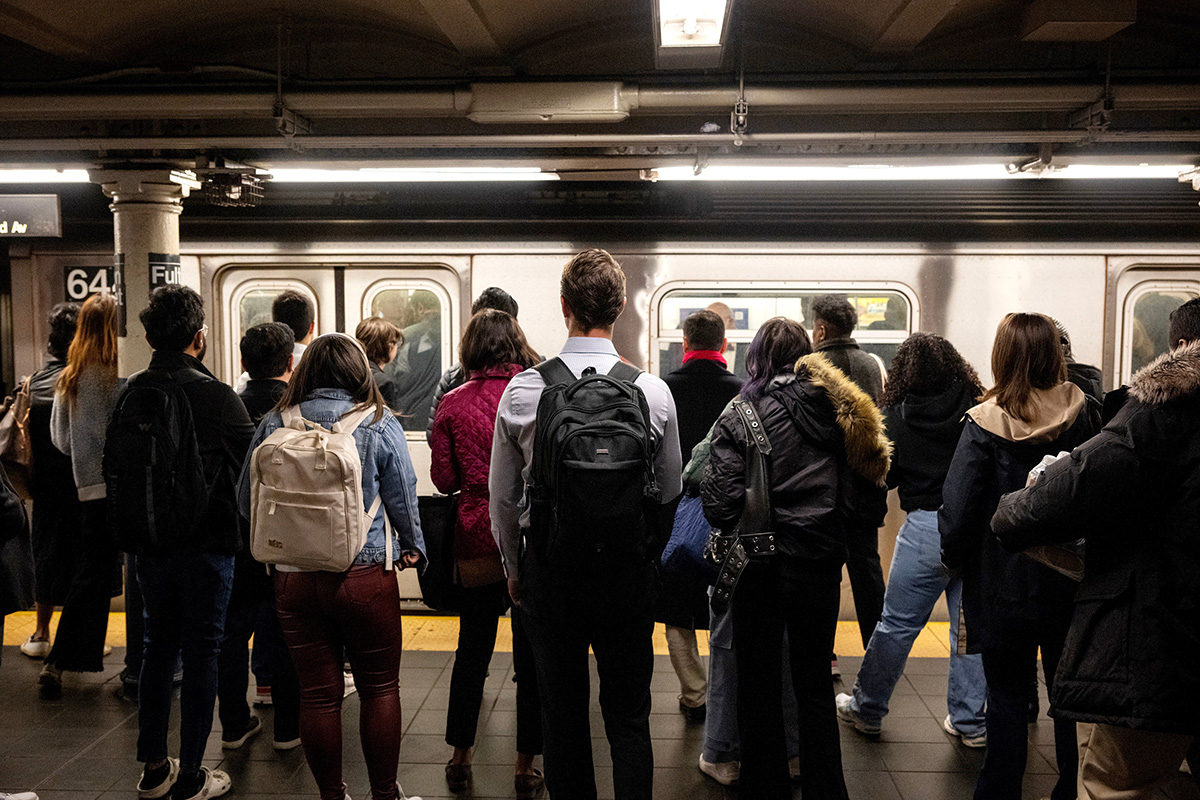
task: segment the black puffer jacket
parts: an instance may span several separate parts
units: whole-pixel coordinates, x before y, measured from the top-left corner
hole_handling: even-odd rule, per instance
[[[1095,411],[1075,384],[1065,383],[1037,395],[1041,397],[1032,423],[1023,423],[1010,416],[990,400],[971,409],[943,487],[943,505],[939,512],[943,564],[963,572],[963,608],[966,624],[968,653],[1029,641],[1040,628],[1065,626],[1075,589],[1073,581],[1023,555],[1007,552],[990,533],[989,522],[1002,494],[1024,486],[1029,472],[1045,456],[1070,450],[1093,436]]]
[[[776,378],[755,405],[772,445],[768,468],[774,531],[780,552],[809,560],[816,566],[839,570],[846,557],[844,522],[856,504],[856,492],[882,493],[890,458],[890,444],[884,435],[882,415],[868,397],[818,353],[801,358],[794,373]],[[744,426],[732,408],[717,421],[712,438],[711,452],[701,490],[705,515],[710,523],[725,531],[734,529],[744,506],[747,447]]]
[[[895,446],[887,481],[889,488],[898,487],[901,507],[906,512],[917,510],[936,510],[942,505],[942,487],[964,425],[964,413],[975,404],[974,387],[956,381],[946,386],[937,394],[908,394],[899,402],[884,409],[887,434]]]
[[[1200,343],[1161,357],[1133,376],[1128,401],[1100,434],[1048,468],[1036,486],[1003,497],[991,525],[1006,546],[1016,549],[1035,544],[1087,538],[1085,576],[1075,599],[1073,619],[1055,683],[1053,705],[1065,719],[1192,735],[1200,734]]]

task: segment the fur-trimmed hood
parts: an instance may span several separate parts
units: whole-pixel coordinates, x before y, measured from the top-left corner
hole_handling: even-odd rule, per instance
[[[1130,394],[1138,401],[1149,406],[1159,406],[1181,398],[1197,394],[1200,390],[1200,342],[1194,342],[1186,346],[1160,356],[1135,374],[1130,381]]]
[[[812,353],[798,360],[794,368],[798,378],[805,379],[825,391],[835,410],[837,423],[843,434],[847,463],[858,474],[881,487],[885,486],[891,458],[892,444],[886,436],[882,413],[870,398],[820,353]]]

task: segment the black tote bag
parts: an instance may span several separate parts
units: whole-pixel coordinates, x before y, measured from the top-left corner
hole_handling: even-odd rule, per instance
[[[458,612],[461,608],[461,588],[455,582],[453,549],[455,524],[459,500],[459,494],[419,497],[419,515],[429,565],[419,579],[423,602],[432,609],[445,612]]]

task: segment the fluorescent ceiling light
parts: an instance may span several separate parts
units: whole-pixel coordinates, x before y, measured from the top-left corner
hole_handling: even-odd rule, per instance
[[[671,47],[721,46],[726,13],[727,0],[658,0],[658,13],[661,47]]]
[[[28,183],[33,184],[58,183],[89,183],[89,178],[86,170],[21,169],[0,169],[0,184]]]
[[[772,166],[750,165],[709,165],[697,177],[692,166],[670,166],[657,168],[658,181],[869,181],[924,180],[1026,180],[1049,179],[1164,179],[1177,180],[1180,173],[1194,168],[1190,165],[1099,165],[1077,164],[1052,167],[1041,172],[1010,173],[1003,164],[977,164],[930,166],[897,166],[882,164],[852,164],[844,166]]]
[[[269,170],[271,182],[314,183],[342,182],[357,183],[388,182],[461,182],[484,181],[542,181],[557,180],[558,176],[552,172],[544,172],[536,167],[499,167],[495,168],[367,168],[355,170],[282,168]]]

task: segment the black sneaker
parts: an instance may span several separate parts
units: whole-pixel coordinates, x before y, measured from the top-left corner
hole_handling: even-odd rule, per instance
[[[262,730],[261,720],[255,715],[251,715],[248,724],[247,728],[241,731],[223,731],[222,736],[222,749],[239,749],[250,739]]]

